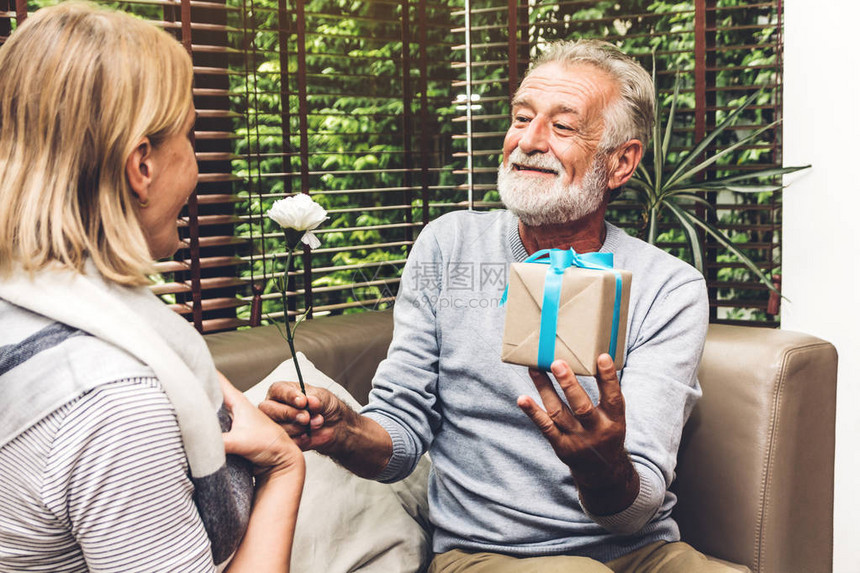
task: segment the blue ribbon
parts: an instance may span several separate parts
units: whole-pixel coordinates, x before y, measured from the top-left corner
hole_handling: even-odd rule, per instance
[[[555,344],[559,306],[563,275],[567,268],[576,267],[597,270],[611,270],[615,275],[615,294],[609,351],[610,356],[615,357],[620,316],[620,306],[622,295],[622,282],[621,273],[614,268],[614,258],[612,253],[590,253],[578,254],[572,248],[567,250],[559,249],[546,249],[538,251],[525,259],[525,263],[549,264],[544,285],[537,366],[547,372],[555,358]],[[507,297],[507,287],[501,299],[500,306],[505,304]]]

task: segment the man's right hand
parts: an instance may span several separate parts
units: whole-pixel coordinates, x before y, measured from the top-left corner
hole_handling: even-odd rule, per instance
[[[325,454],[333,448],[337,441],[340,425],[344,422],[347,412],[354,414],[350,408],[326,389],[306,385],[307,396],[301,393],[299,384],[294,382],[276,382],[269,388],[266,399],[258,406],[262,411],[283,428],[302,450],[318,450]]]
[[[282,427],[302,450],[315,450],[329,456],[354,473],[364,478],[374,478],[386,467],[394,449],[390,436],[378,423],[357,413],[330,392],[322,388],[306,385],[307,396],[302,394],[297,382],[277,382],[270,387],[266,400],[259,405],[260,409]]]

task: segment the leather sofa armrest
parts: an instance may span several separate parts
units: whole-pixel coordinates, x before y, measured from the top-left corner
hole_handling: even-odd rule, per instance
[[[833,345],[806,334],[760,328],[711,325],[699,374],[703,394],[684,430],[674,490],[679,502],[673,513],[680,526],[682,539],[705,553],[750,567],[753,572],[783,573],[792,571],[819,572],[832,570],[832,529],[837,355]]]

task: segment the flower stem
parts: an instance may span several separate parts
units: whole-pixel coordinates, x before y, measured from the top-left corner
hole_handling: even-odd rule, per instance
[[[296,371],[302,393],[306,395],[306,391],[298,359],[297,359],[292,336],[291,334],[288,339],[288,343],[290,348],[291,353],[293,357]],[[289,327],[287,324],[288,328],[289,333]]]
[[[286,335],[291,354],[295,367],[301,390],[303,394],[307,395],[303,378],[294,345],[294,333],[289,323],[289,318],[286,293],[289,283],[289,275],[292,265],[293,253],[297,245],[291,246],[287,243],[288,251],[286,266],[283,277],[283,284],[281,289],[281,294],[284,314]],[[285,232],[285,239],[287,237]]]

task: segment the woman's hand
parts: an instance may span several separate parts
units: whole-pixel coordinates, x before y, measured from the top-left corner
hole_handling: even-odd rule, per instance
[[[268,572],[288,573],[299,505],[305,477],[305,462],[302,452],[285,431],[257,408],[219,372],[225,407],[231,412],[233,419],[231,430],[222,434],[226,452],[246,457],[254,466],[256,476],[254,502],[247,530],[225,573]]]
[[[302,452],[285,431],[256,407],[219,372],[225,406],[233,417],[231,430],[223,434],[226,453],[239,455],[249,460],[254,466],[256,475],[287,472],[304,469],[304,460]]]

